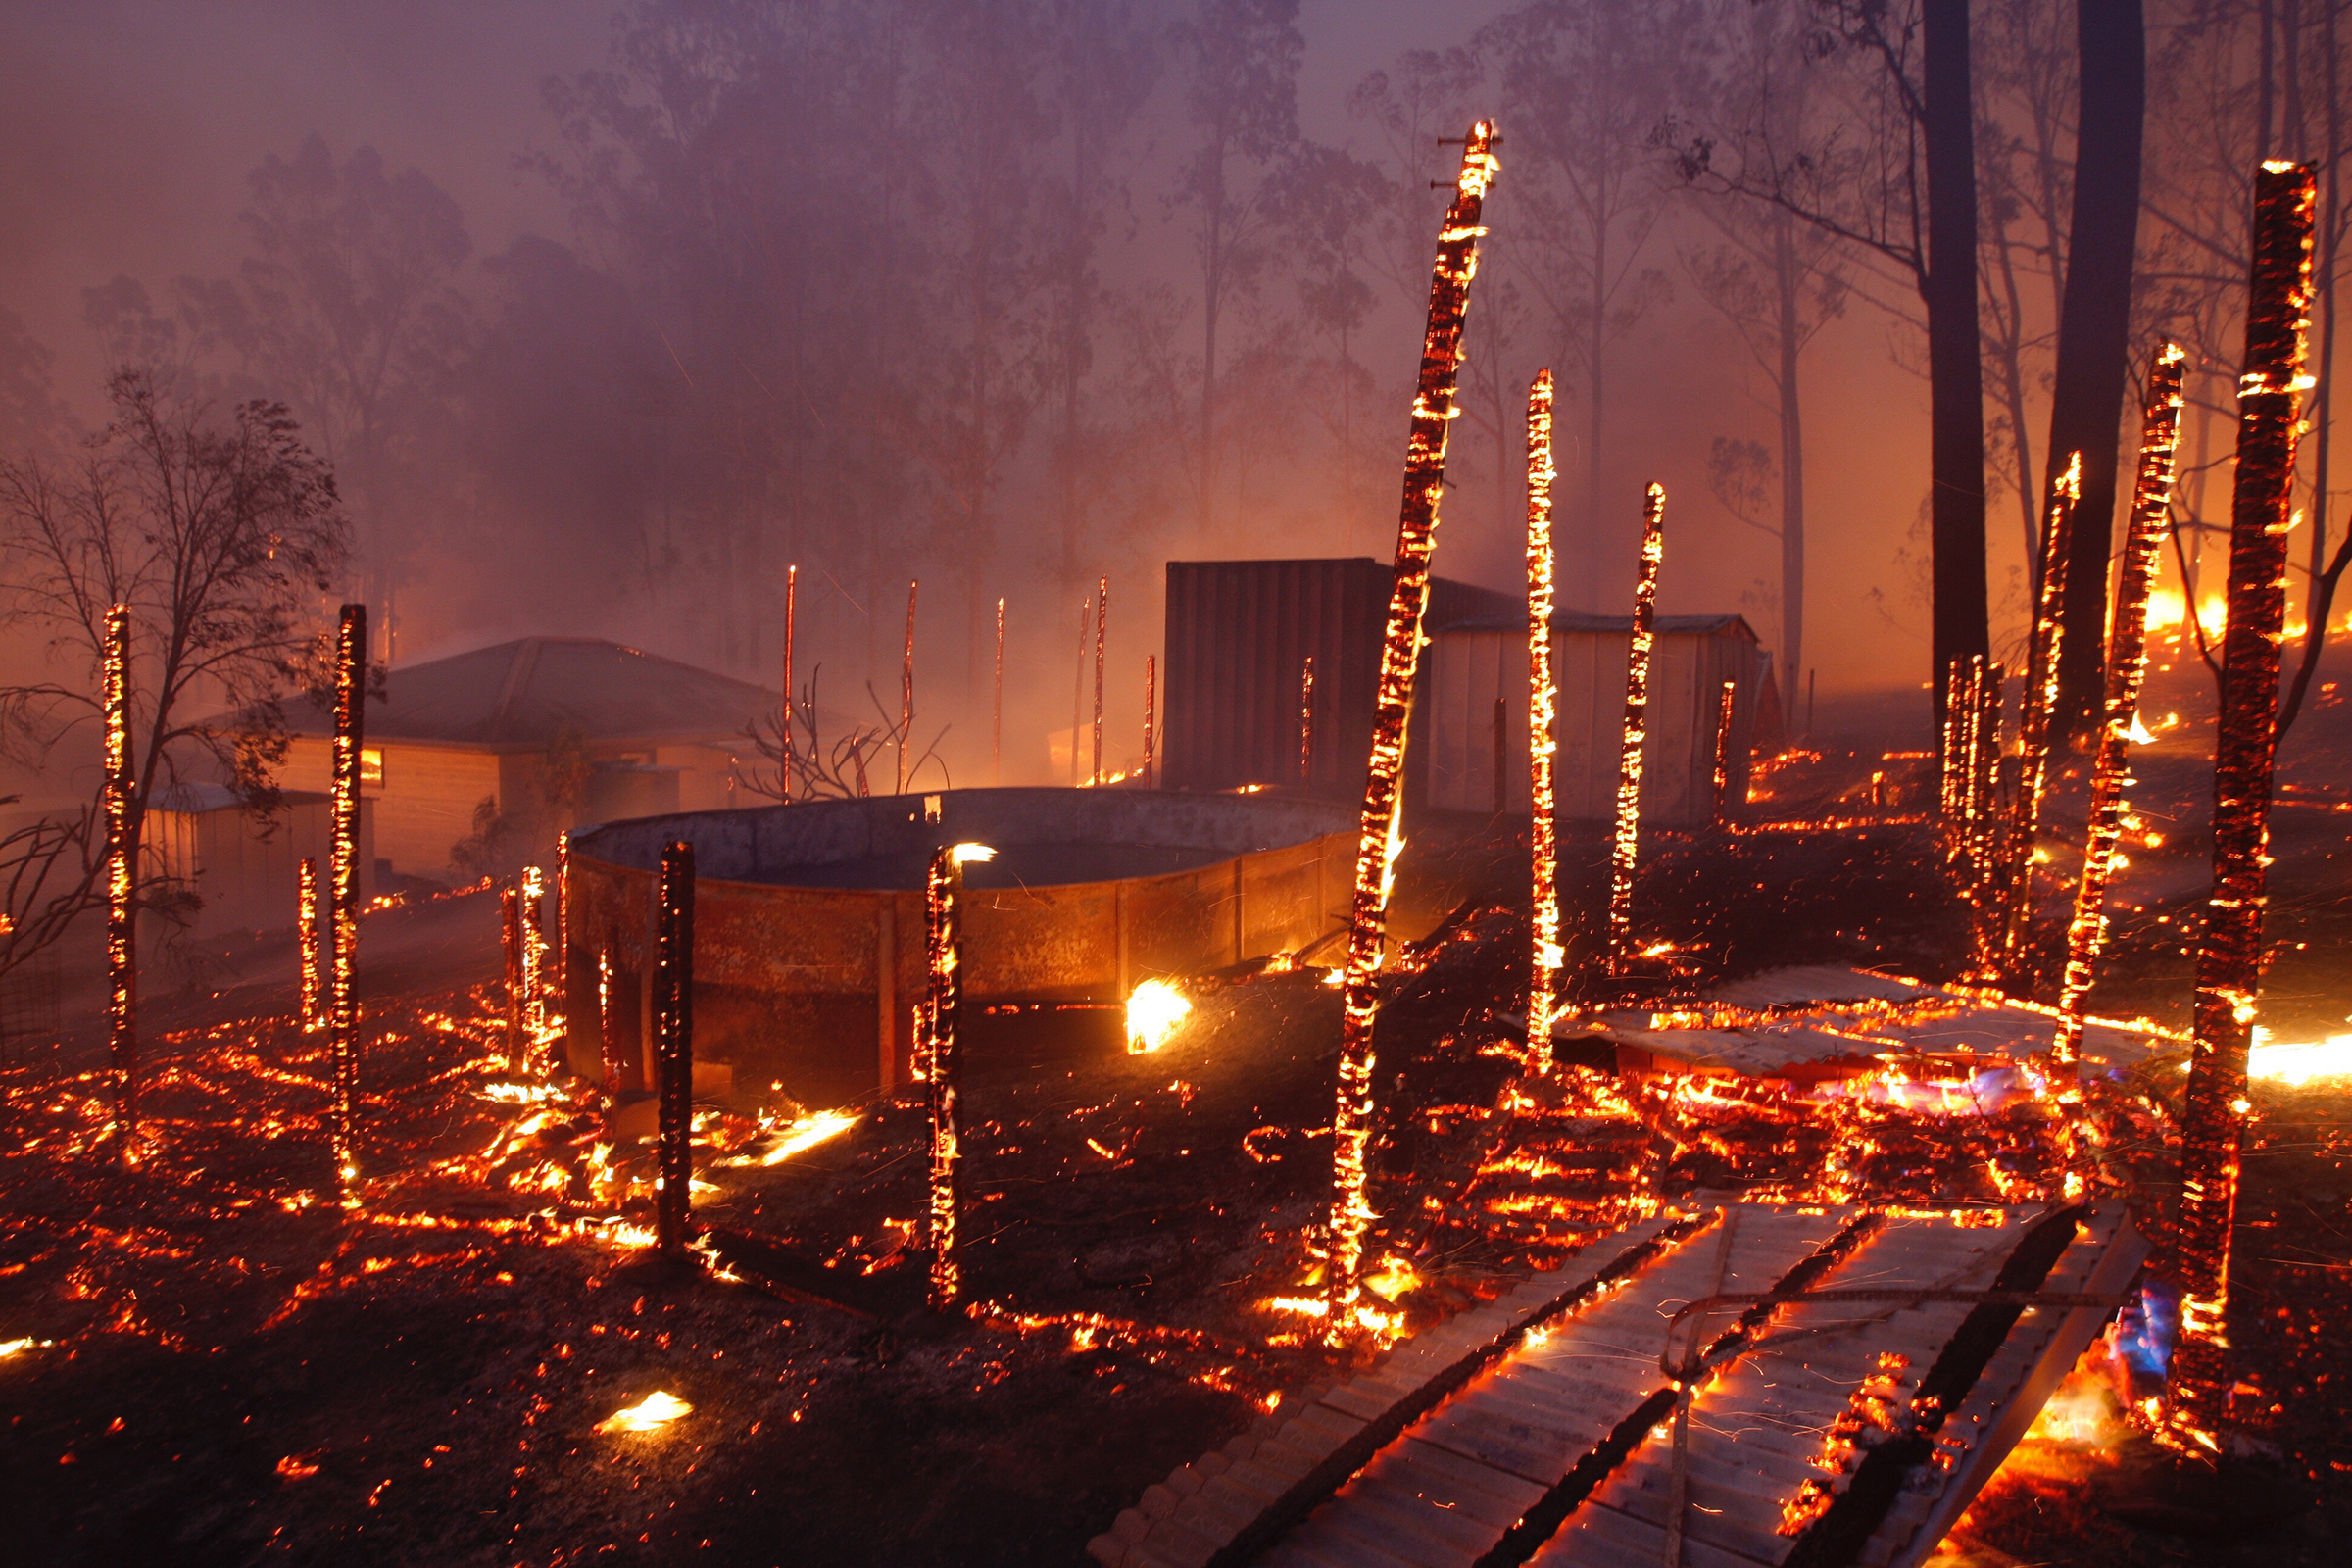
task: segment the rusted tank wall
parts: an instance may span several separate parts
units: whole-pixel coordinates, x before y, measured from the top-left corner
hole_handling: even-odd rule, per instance
[[[696,845],[696,1060],[728,1066],[739,1089],[777,1083],[803,1103],[834,1104],[906,1078],[912,1046],[912,1011],[925,987],[921,894],[912,889],[801,887],[760,879],[960,841],[1038,847],[1072,841],[1217,852],[1223,858],[1190,869],[1111,880],[970,890],[964,904],[964,997],[971,1002],[1042,1001],[1117,1002],[1142,978],[1191,973],[1307,945],[1346,923],[1355,843],[1351,812],[1323,803],[1134,791],[999,790],[946,792],[931,822],[918,796],[637,819],[587,831],[573,837],[569,1054],[576,1071],[600,1077],[609,1058],[622,1090],[648,1084],[646,986],[654,872],[662,843],[680,837]],[[599,956],[609,958],[610,994],[599,1009]]]

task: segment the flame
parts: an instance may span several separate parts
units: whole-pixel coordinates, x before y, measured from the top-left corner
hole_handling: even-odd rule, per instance
[[[1393,1254],[1385,1258],[1379,1271],[1365,1277],[1363,1283],[1366,1289],[1384,1300],[1392,1302],[1415,1289],[1422,1283],[1420,1275],[1408,1260]]]
[[[2352,1078],[2352,1034],[2337,1034],[2317,1042],[2282,1042],[2274,1040],[2269,1029],[2257,1024],[2248,1060],[2248,1075],[2298,1088],[2315,1080]]]
[[[766,1166],[778,1164],[798,1153],[831,1139],[857,1125],[860,1118],[851,1112],[828,1110],[805,1115],[782,1129],[777,1143],[759,1158],[758,1163]]]
[[[1193,1004],[1175,986],[1166,981],[1154,979],[1141,982],[1130,995],[1126,1004],[1127,1051],[1132,1054],[1148,1054],[1163,1045],[1177,1026],[1193,1009]]]
[[[593,1428],[598,1434],[657,1432],[692,1411],[693,1406],[663,1391],[655,1391],[637,1404],[624,1407]]]

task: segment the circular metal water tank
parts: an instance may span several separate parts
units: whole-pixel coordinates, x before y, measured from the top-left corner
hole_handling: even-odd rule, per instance
[[[922,873],[936,846],[975,841],[997,849],[996,860],[966,866],[963,994],[967,1002],[1118,1002],[1143,978],[1199,972],[1311,944],[1347,925],[1355,855],[1355,813],[1329,803],[1252,795],[1199,795],[1121,789],[1002,789],[959,791],[648,817],[588,828],[572,836],[568,1050],[574,1068],[631,1091],[646,1087],[647,965],[655,870],[663,844],[682,839],[696,850],[695,1054],[706,1087],[747,1089],[776,1083],[804,1104],[835,1104],[906,1079],[914,1009],[925,986]]]

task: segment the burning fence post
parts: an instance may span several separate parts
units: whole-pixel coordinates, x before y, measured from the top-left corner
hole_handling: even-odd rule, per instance
[[[560,1034],[567,1032],[570,1008],[569,979],[570,930],[569,832],[566,828],[557,834],[557,867],[553,891],[556,906],[554,959],[549,992],[554,1002],[554,1022]]]
[[[1965,779],[1964,755],[1966,669],[1963,660],[1953,659],[1946,666],[1939,759],[1939,808],[1948,859],[1957,858],[1964,803],[1963,784]]]
[[[992,787],[1002,785],[1002,747],[1005,598],[1000,596],[996,606],[995,650],[992,714]]]
[[[1147,655],[1144,702],[1144,740],[1141,784],[1144,789],[1155,788],[1156,667],[1154,655]]]
[[[2146,661],[2146,604],[2165,537],[2181,414],[2185,356],[2176,344],[2166,343],[2150,368],[2144,408],[2139,466],[2109,636],[2104,716],[2092,766],[2088,833],[2070,927],[2051,1067],[2065,1088],[2074,1080],[2083,1029],[2082,1007],[2105,933],[2104,900],[2123,827],[2125,771],[2130,732],[2136,716]]]
[[[658,1106],[657,1239],[662,1252],[680,1255],[691,1237],[692,1016],[695,864],[692,844],[673,840],[662,852],[659,871],[655,1007]]]
[[[1526,1037],[1531,1071],[1546,1076],[1552,1068],[1552,1023],[1556,972],[1561,965],[1554,809],[1555,693],[1551,662],[1551,622],[1554,609],[1551,486],[1556,475],[1552,447],[1554,381],[1549,368],[1539,370],[1529,392],[1527,446],[1528,527],[1527,538],[1532,912],[1533,939]]]
[[[324,981],[319,924],[318,882],[315,858],[305,858],[298,863],[298,948],[301,975],[301,1017],[304,1034],[316,1033],[323,1024],[323,999]]]
[[[517,887],[511,886],[500,889],[505,1028],[509,1071],[520,1073],[525,1056],[524,1032],[523,925],[521,911],[521,893]]]
[[[2197,968],[2191,1066],[2182,1130],[2182,1200],[2174,1259],[2182,1293],[2180,1338],[2174,1370],[2175,1423],[2211,1445],[2231,1381],[2226,1324],[2228,1278],[2244,1116],[2247,1061],[2260,980],[2267,841],[2293,478],[2302,394],[2312,383],[2305,369],[2315,186],[2308,166],[2266,161],[2256,182],[2245,356],[2242,373],[2213,817],[2214,878]]]
[[[1611,887],[1608,910],[1609,971],[1614,978],[1626,975],[1633,953],[1631,925],[1633,884],[1637,858],[1649,663],[1653,645],[1654,602],[1662,552],[1663,486],[1652,482],[1645,491],[1644,527],[1633,619],[1611,860]]]
[[[793,758],[794,744],[794,669],[797,601],[797,564],[788,566],[783,660],[783,690],[780,717],[779,795],[782,802],[789,803],[794,799]]]
[[[1094,693],[1091,783],[1099,787],[1102,782],[1102,743],[1107,595],[1107,576],[1101,578],[1096,603],[1096,616],[1094,650]]]
[[[1373,1214],[1366,1200],[1364,1151],[1371,1128],[1375,1014],[1388,902],[1398,849],[1399,783],[1429,583],[1469,284],[1475,274],[1483,199],[1497,171],[1493,123],[1482,120],[1469,128],[1456,191],[1439,237],[1427,329],[1409,433],[1392,593],[1387,612],[1352,897],[1352,915],[1344,985],[1343,1032],[1333,1131],[1334,1198],[1331,1219],[1331,1289],[1335,1329],[1357,1301],[1365,1229]]]
[[[135,947],[135,871],[137,853],[132,820],[132,801],[135,788],[129,737],[129,610],[119,603],[107,612],[102,672],[104,734],[104,816],[107,901],[106,942],[110,1057],[117,1090],[116,1130],[122,1149],[128,1152],[134,1134],[137,1055]]]
[[[347,1207],[357,1202],[352,1188],[358,1177],[356,1112],[359,1056],[356,965],[359,904],[358,858],[361,755],[364,730],[364,684],[368,615],[363,603],[341,606],[335,677],[329,883],[330,962],[329,1014],[332,1032],[334,1154]]]
[[[1724,680],[1720,686],[1714,744],[1713,791],[1714,795],[1714,819],[1719,825],[1728,822],[1730,816],[1731,758],[1733,723],[1737,688],[1734,680]]]
[[[2059,665],[2066,629],[2060,611],[2064,598],[2075,513],[2081,493],[2082,454],[2077,451],[2052,485],[2045,509],[2039,590],[2019,713],[2020,752],[2005,865],[1993,898],[2003,919],[2001,949],[2003,969],[2014,978],[2025,958],[2024,949],[2032,910],[2033,861],[2047,775],[2052,712],[2056,703]]]
[[[908,782],[908,744],[911,736],[914,679],[914,637],[918,582],[910,580],[905,636],[902,680],[902,716],[898,734],[896,787],[894,793],[905,795]]]
[[[526,866],[521,875],[518,965],[522,1005],[522,1052],[515,1063],[516,1072],[536,1067],[546,1034],[547,1015],[544,959],[548,945],[545,934],[545,878],[541,866]]]
[[[963,864],[993,858],[993,848],[970,843],[939,848],[933,855],[926,878],[926,931],[928,989],[919,1019],[929,1041],[927,1081],[932,1121],[929,1190],[930,1305],[940,1312],[952,1308],[960,1296],[959,1261],[956,1251],[960,1207],[959,1165],[960,1117],[958,1026],[960,952],[959,903],[963,886]]]
[[[1299,742],[1299,781],[1302,788],[1311,786],[1312,780],[1314,691],[1314,656],[1310,654],[1303,657],[1300,679],[1298,730]]]

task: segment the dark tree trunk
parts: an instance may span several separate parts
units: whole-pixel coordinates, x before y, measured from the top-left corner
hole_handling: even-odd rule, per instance
[[[1932,449],[1932,657],[1939,700],[1950,662],[1988,653],[1984,534],[1984,443],[1978,306],[1975,172],[1967,0],[1927,0],[1924,10],[1924,129],[1928,210],[1928,274],[1924,286],[1930,352]]]
[[[2082,454],[2082,487],[2061,612],[2066,626],[2053,738],[2070,741],[2085,737],[2093,727],[2104,680],[2102,627],[2117,488],[2119,430],[2129,375],[2131,296],[2140,189],[2144,82],[2144,31],[2140,0],[2080,0],[2078,9],[2081,96],[2076,175],[2069,232],[2066,283],[2058,336],[2047,464],[2053,477],[2076,450]]]
[[[1793,220],[1784,217],[1776,225],[1774,241],[1778,294],[1779,371],[1777,378],[1781,446],[1782,640],[1784,661],[1779,684],[1792,704],[1802,663],[1805,597],[1805,535],[1803,452],[1799,355],[1802,344],[1797,295],[1798,271],[1793,253]]]

